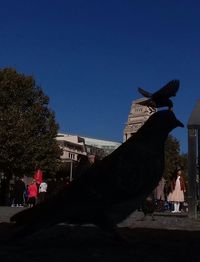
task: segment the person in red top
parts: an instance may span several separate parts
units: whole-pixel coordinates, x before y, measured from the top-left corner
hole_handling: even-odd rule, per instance
[[[38,194],[38,189],[36,183],[36,182],[34,179],[28,187],[28,203],[29,207],[31,207],[35,206]]]

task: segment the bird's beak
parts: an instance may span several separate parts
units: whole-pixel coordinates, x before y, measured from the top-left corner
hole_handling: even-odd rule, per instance
[[[184,127],[184,124],[180,121],[177,119],[177,126],[182,127]]]

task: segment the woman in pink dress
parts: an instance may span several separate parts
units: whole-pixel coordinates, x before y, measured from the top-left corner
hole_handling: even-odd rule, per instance
[[[174,210],[171,212],[175,213],[180,212],[180,203],[184,202],[185,198],[184,199],[184,194],[186,191],[185,181],[183,175],[182,171],[179,167],[176,172],[176,176],[175,179],[172,180],[171,187],[171,191],[169,195],[168,196],[168,201],[173,203],[174,205]]]

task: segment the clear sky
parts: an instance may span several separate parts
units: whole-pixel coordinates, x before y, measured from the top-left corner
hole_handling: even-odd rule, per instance
[[[196,102],[200,97],[200,0],[194,0],[57,0],[17,0],[4,1],[0,0],[1,7],[0,24],[0,67],[14,67],[20,72],[34,77],[37,83],[50,98],[50,107],[55,112],[56,118],[62,132],[122,142],[124,129],[132,101],[140,97],[137,89],[139,85],[152,92],[156,91],[172,79],[180,79],[180,89],[173,101],[175,114],[185,125],[184,129],[178,128],[172,134],[180,141],[182,153],[187,152],[187,122]]]

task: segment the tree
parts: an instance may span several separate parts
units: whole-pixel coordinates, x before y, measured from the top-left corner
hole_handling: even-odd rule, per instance
[[[32,176],[36,168],[40,168],[49,176],[53,176],[59,167],[61,151],[55,139],[58,129],[58,125],[55,121],[55,117],[54,112],[48,107],[49,99],[44,93],[41,88],[37,86],[33,77],[22,74],[11,68],[7,68],[0,70],[0,151],[0,171],[4,173],[8,178],[12,175],[20,176],[27,175]]]
[[[165,147],[165,178],[169,178],[174,172],[178,163],[178,158],[180,151],[180,146],[178,140],[171,135],[169,135],[166,142]]]
[[[180,151],[180,144],[178,140],[174,137],[171,135],[169,135],[165,145],[165,167],[164,176],[167,181],[171,181],[170,180],[172,177],[177,166],[181,166],[181,167],[185,172],[186,174],[187,168],[187,155],[183,154],[181,156]]]

